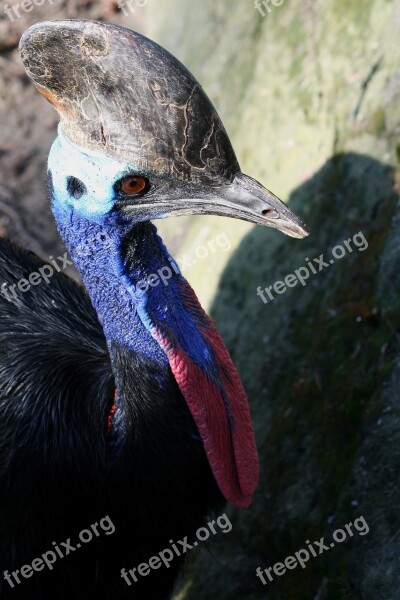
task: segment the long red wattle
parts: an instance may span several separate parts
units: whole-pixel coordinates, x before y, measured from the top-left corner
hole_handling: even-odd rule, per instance
[[[212,380],[204,370],[189,356],[170,329],[153,322],[152,333],[166,353],[173,373],[192,414],[204,444],[211,468],[222,493],[229,502],[238,507],[246,507],[250,505],[254,491],[257,485],[259,472],[258,458],[248,403],[239,375],[219,334],[210,319],[203,310],[194,292],[186,281],[181,281],[180,286],[180,295],[185,308],[196,323],[200,332],[213,351],[219,376],[217,382]]]

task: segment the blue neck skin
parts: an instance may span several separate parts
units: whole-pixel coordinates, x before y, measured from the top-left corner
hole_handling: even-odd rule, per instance
[[[147,281],[149,276],[161,268],[170,265],[168,254],[160,244],[155,227],[150,223],[140,224],[140,242],[137,246],[135,256],[135,270],[130,273],[128,278],[124,271],[121,248],[125,236],[133,226],[119,222],[118,215],[114,212],[103,225],[91,222],[75,213],[70,214],[67,219],[53,207],[60,233],[65,242],[71,257],[80,274],[102,326],[109,345],[114,342],[160,364],[164,364],[168,362],[165,354],[144,325],[138,313],[138,307],[142,302],[143,292],[136,286],[140,282]]]
[[[147,221],[136,222],[116,209],[118,195],[115,185],[121,178],[135,173],[135,167],[103,154],[89,152],[74,145],[59,130],[59,136],[54,142],[49,157],[49,171],[51,175],[53,190],[52,208],[62,237],[87,289],[104,330],[109,345],[114,342],[164,366],[168,363],[167,357],[157,341],[151,336],[154,327],[175,340],[197,365],[205,371],[210,379],[218,381],[219,377],[213,350],[205,340],[199,329],[199,323],[203,319],[201,311],[188,309],[182,297],[182,287],[185,281],[151,223]],[[85,186],[84,191],[76,196],[70,192],[68,182],[70,177],[76,178]],[[161,270],[169,268],[169,278],[163,282],[157,275]],[[142,282],[149,282],[148,290],[143,290]]]
[[[114,185],[121,177],[134,172],[134,167],[102,154],[87,151],[70,142],[59,128],[59,134],[52,146],[48,164],[52,185],[52,208],[60,233],[79,272],[103,327],[109,345],[114,342],[161,364],[167,364],[167,357],[144,324],[138,313],[146,302],[146,295],[137,285],[166,265],[171,268],[171,258],[156,232],[156,228],[150,222],[136,223],[114,210],[116,200]],[[129,274],[125,274],[122,246],[125,236],[132,231],[134,241],[136,229],[139,237],[135,246],[133,261]],[[83,182],[88,192],[76,200],[67,190],[68,179],[71,175]],[[160,282],[157,290],[152,290],[152,295],[159,304],[163,297],[170,302],[172,291]],[[171,285],[180,276],[172,269]]]

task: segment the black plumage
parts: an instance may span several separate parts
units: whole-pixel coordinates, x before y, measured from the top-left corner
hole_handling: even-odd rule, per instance
[[[47,568],[13,588],[2,578],[0,586],[2,600],[114,600],[129,598],[156,600],[168,597],[182,560],[176,556],[169,569],[162,568],[128,587],[120,575],[120,569],[136,566],[170,545],[169,540],[192,536],[210,509],[222,504],[222,498],[212,474],[190,413],[169,368],[162,369],[130,351],[114,346],[108,349],[100,324],[84,289],[62,273],[54,273],[48,285],[43,283],[9,301],[3,292],[0,296],[0,573],[19,569],[66,539],[76,540],[79,532],[108,515],[115,527],[115,534],[101,536],[59,560],[51,571]],[[5,240],[0,240],[0,283],[15,284],[44,265],[39,258]],[[107,426],[115,389],[110,353],[121,378],[120,397],[123,425],[117,445]]]

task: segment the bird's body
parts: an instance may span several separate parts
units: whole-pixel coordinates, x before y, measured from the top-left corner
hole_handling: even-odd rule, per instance
[[[48,161],[52,213],[86,290],[57,272],[48,284],[38,280],[17,297],[0,294],[0,520],[0,596],[2,600],[156,600],[168,598],[184,555],[175,552],[171,564],[144,569],[139,579],[125,577],[178,540],[190,540],[209,515],[227,500],[241,509],[250,505],[258,479],[258,460],[249,409],[241,381],[222,340],[162,242],[150,220],[170,215],[203,213],[228,215],[275,227],[297,238],[307,234],[304,226],[283,203],[254,180],[240,172],[236,157],[219,117],[198,83],[179,62],[151,41],[128,30],[96,21],[58,21],[35,25],[23,35],[20,46],[25,68],[39,90],[59,111],[62,121]],[[0,290],[20,288],[20,282],[42,268],[38,258],[3,241],[0,245]],[[78,547],[82,534],[92,538]],[[48,566],[44,556],[56,559]]]
[[[119,571],[137,566],[171,545],[168,540],[191,539],[209,511],[221,505],[223,500],[210,468],[190,412],[168,366],[114,343],[109,348],[85,290],[61,273],[54,273],[48,286],[44,283],[9,300],[1,293],[0,398],[0,544],[0,574],[7,570],[10,574],[43,554],[70,537],[73,548],[79,540],[78,534],[108,515],[116,530],[111,534],[98,529],[101,535],[57,561],[51,572],[47,567],[26,579],[19,573],[20,585],[13,576],[14,588],[1,576],[1,599],[33,600],[112,599],[133,598],[155,600],[167,597],[182,560],[176,555],[168,570],[164,565],[150,577],[140,577],[127,586]],[[2,240],[0,247],[0,281],[12,285],[40,269],[44,263],[33,255]],[[115,380],[110,361],[119,374],[118,407],[113,425],[109,427],[109,417],[114,400]]]

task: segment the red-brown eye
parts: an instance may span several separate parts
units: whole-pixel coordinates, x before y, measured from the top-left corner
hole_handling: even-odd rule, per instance
[[[129,176],[119,181],[118,187],[121,193],[126,196],[133,196],[137,195],[142,194],[148,191],[149,187],[149,180],[142,176]]]

